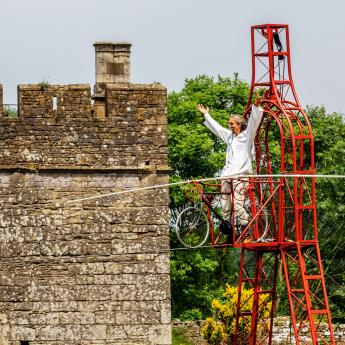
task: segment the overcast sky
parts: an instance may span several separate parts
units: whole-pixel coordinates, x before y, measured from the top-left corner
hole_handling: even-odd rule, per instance
[[[0,31],[1,35],[0,80],[4,87],[4,103],[16,103],[16,85],[20,83],[38,83],[47,79],[51,84],[94,83],[94,41],[128,41],[132,43],[132,82],[141,83],[162,82],[170,91],[181,89],[185,78],[191,78],[200,74],[230,76],[237,71],[241,79],[249,81],[251,75],[250,52],[250,26],[255,24],[272,23],[289,24],[292,56],[292,67],[296,89],[302,105],[325,105],[328,111],[339,111],[345,114],[344,86],[345,74],[343,65],[345,60],[345,0],[291,0],[287,1],[267,0],[256,1],[252,0],[0,0],[1,8]]]

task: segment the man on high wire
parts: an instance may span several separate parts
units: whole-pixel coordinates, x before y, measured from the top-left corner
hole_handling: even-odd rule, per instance
[[[230,224],[231,208],[233,203],[235,217],[237,217],[239,223],[243,228],[249,223],[249,216],[244,207],[245,195],[248,188],[248,179],[233,180],[232,186],[233,192],[233,199],[231,191],[231,179],[226,178],[236,175],[246,175],[253,174],[252,162],[255,158],[254,154],[253,145],[257,129],[261,121],[263,114],[263,109],[259,107],[261,98],[257,97],[252,107],[252,111],[250,116],[248,122],[240,115],[231,115],[229,122],[229,129],[222,126],[209,115],[209,108],[205,107],[201,104],[197,105],[197,109],[204,115],[205,120],[204,124],[227,145],[226,154],[226,162],[221,174],[221,190],[222,196],[221,201],[223,216],[229,239],[233,239],[232,232],[233,230]]]

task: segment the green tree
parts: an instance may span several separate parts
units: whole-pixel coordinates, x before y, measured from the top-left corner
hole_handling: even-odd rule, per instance
[[[212,177],[223,167],[225,159],[225,145],[203,125],[204,119],[195,106],[200,103],[210,107],[212,116],[225,126],[231,113],[242,113],[247,102],[249,91],[248,84],[240,80],[236,75],[232,78],[212,78],[204,75],[195,78],[186,80],[184,88],[179,92],[172,92],[168,98],[169,153],[169,163],[172,169],[171,178],[172,182],[193,178]],[[209,249],[201,249],[193,251],[176,251],[171,254],[172,298],[172,311],[173,317],[183,319],[196,319],[204,317],[210,313],[211,302],[214,298],[219,297],[226,281],[235,277],[238,270],[238,261],[234,250],[229,251]],[[170,201],[171,215],[175,214],[174,210],[185,203],[183,188],[179,187],[170,189]],[[172,247],[179,245],[173,235],[171,239]]]
[[[345,321],[345,276],[344,272],[345,262],[345,251],[344,247],[345,239],[345,185],[343,179],[335,178],[330,179],[317,179],[317,198],[319,238],[328,292],[332,309],[333,319],[337,321]],[[338,175],[345,175],[345,166],[344,162],[345,152],[345,126],[344,115],[335,113],[327,114],[325,107],[310,107],[307,111],[312,124],[315,140],[315,161],[316,169],[318,174]]]
[[[210,108],[212,116],[221,124],[226,125],[229,115],[235,113],[242,113],[247,102],[249,91],[248,83],[240,80],[236,74],[233,78],[212,78],[205,75],[186,80],[184,88],[179,92],[172,92],[168,97],[169,155],[169,162],[172,169],[171,182],[192,178],[211,177],[218,173],[223,166],[225,159],[225,145],[203,125],[203,117],[196,109],[197,104],[202,103]],[[173,318],[199,318],[210,314],[211,299],[218,297],[226,282],[235,283],[238,266],[237,252],[231,249],[225,252],[212,249],[201,249],[193,251],[176,251],[171,254]],[[344,226],[345,222],[345,183],[338,179],[318,179],[317,184],[317,196],[319,235],[328,290],[335,320],[345,320],[345,276],[344,272],[345,262],[345,252],[344,248],[345,236]],[[309,107],[307,111],[312,125],[315,138],[315,158],[316,172],[320,174],[345,174],[343,159],[345,152],[345,126],[344,117],[340,114],[328,114],[324,107]],[[275,170],[279,169],[280,151],[279,132],[273,130],[270,134],[271,159]],[[170,189],[170,206],[172,216],[175,210],[185,203],[183,187]],[[171,241],[173,247],[179,246],[172,234]],[[287,301],[281,301],[287,311]]]
[[[234,78],[226,78],[218,77],[217,81],[210,77],[204,75],[195,78],[186,80],[184,88],[179,92],[172,92],[168,98],[169,153],[169,163],[172,168],[172,177],[183,179],[212,176],[224,166],[225,156],[225,145],[203,125],[204,118],[196,108],[197,104],[201,103],[209,107],[214,118],[225,126],[231,113],[242,113],[247,102],[249,90],[248,84],[242,81],[235,74]]]

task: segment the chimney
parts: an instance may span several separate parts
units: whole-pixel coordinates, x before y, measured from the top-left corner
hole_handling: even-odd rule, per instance
[[[96,83],[130,83],[130,52],[131,44],[126,42],[120,42],[116,43],[112,42],[96,42],[94,45],[96,58],[95,63]]]
[[[95,52],[95,76],[96,82],[94,86],[94,92],[93,96],[94,104],[94,111],[99,118],[103,118],[106,116],[105,95],[105,84],[110,83],[130,83],[130,53],[131,43],[121,42],[116,43],[112,42],[94,42]]]

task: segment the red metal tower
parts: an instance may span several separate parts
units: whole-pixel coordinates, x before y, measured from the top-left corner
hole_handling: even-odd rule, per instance
[[[303,175],[314,175],[314,141],[310,122],[299,102],[292,80],[288,25],[266,24],[251,27],[252,63],[252,78],[249,101],[245,114],[249,114],[254,92],[258,88],[263,95],[261,105],[264,109],[264,116],[255,138],[257,173],[263,175],[278,173],[292,176],[275,179],[271,177],[250,179],[250,197],[260,202],[253,202],[252,210],[253,218],[248,227],[234,239],[234,247],[241,248],[236,327],[233,344],[272,344],[273,319],[278,296],[277,291],[284,280],[279,278],[284,274],[294,339],[296,344],[335,344],[318,242],[315,185],[315,179]],[[242,287],[253,289],[253,295],[247,301],[241,300]],[[251,232],[255,241],[245,244],[245,233]],[[280,143],[270,141],[272,133],[279,134]],[[267,233],[263,239],[263,223]],[[244,331],[246,324],[250,331]]]

